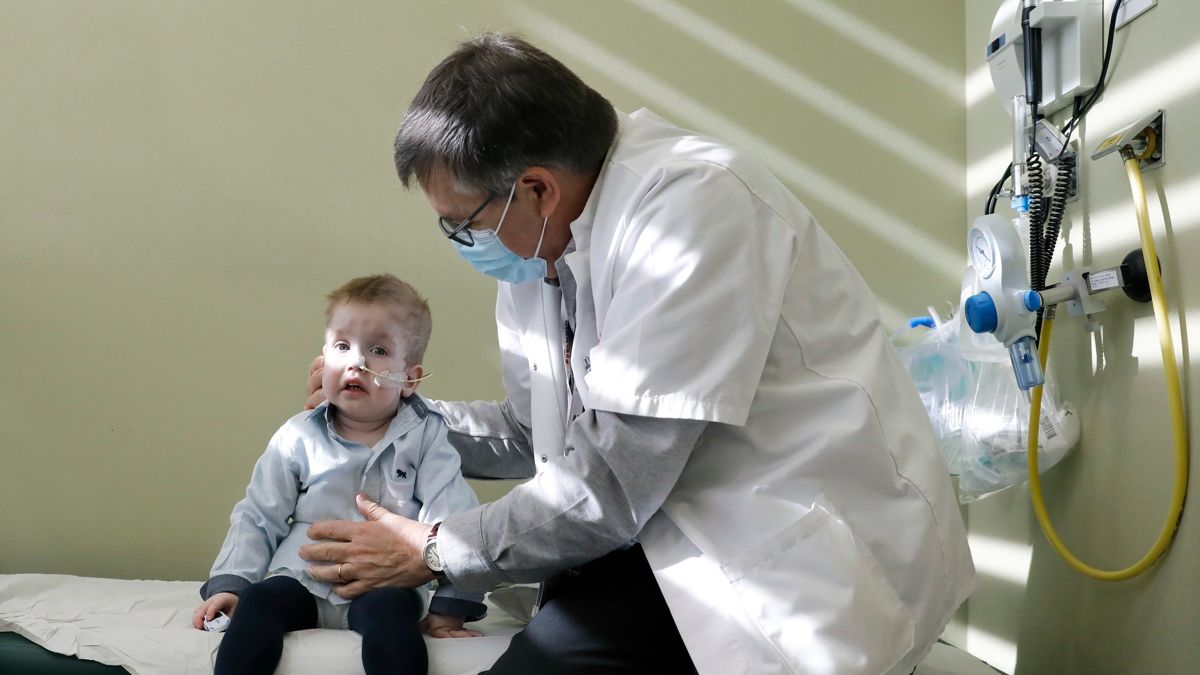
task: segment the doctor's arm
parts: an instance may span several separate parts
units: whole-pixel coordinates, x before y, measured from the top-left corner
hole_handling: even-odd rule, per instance
[[[561,570],[595,559],[631,541],[666,499],[687,462],[707,423],[702,421],[651,418],[589,410],[573,421],[567,442],[572,452],[495,502],[444,518],[436,539],[448,579],[463,591],[485,591],[502,581],[527,582],[544,579]],[[311,525],[307,533],[315,540],[329,540],[300,547],[300,556],[308,561],[345,562],[348,583],[334,586],[337,594],[353,598],[373,588],[396,586],[409,587],[428,582],[434,577],[420,556],[431,526],[393,514],[359,495],[357,503],[367,522],[328,521]],[[336,582],[332,566],[314,565],[309,572],[319,581]]]
[[[438,532],[439,549],[449,578],[462,588],[483,590],[501,582],[521,583],[542,580],[560,570],[593,560],[631,541],[664,502],[686,464],[707,423],[702,421],[652,418],[601,411],[586,411],[572,423],[567,441],[569,454],[495,502],[445,518]]]
[[[463,475],[468,478],[485,479],[524,479],[532,477],[535,472],[530,429],[517,418],[511,400],[501,402],[485,401],[429,401],[442,414],[448,426],[448,440],[461,458]]]

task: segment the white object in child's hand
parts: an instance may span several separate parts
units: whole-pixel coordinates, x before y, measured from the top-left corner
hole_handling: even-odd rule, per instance
[[[212,632],[223,632],[228,628],[230,621],[229,617],[224,612],[220,612],[210,620],[204,620],[204,630]]]

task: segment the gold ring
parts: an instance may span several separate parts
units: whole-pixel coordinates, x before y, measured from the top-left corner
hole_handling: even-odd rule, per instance
[[[336,569],[337,573],[337,577],[338,583],[343,584],[347,583],[343,577],[342,570],[345,563],[339,563]]]

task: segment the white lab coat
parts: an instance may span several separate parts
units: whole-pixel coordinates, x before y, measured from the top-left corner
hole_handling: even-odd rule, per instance
[[[565,257],[577,283],[577,326],[571,364],[579,397],[568,394],[559,291],[547,284],[500,285],[497,309],[505,385],[516,415],[531,426],[538,469],[562,455],[571,407],[655,417],[711,421],[666,502],[641,533],[641,542],[694,663],[702,675],[910,673],[973,587],[974,573],[956,500],[920,399],[885,336],[873,297],[859,275],[795,197],[759,165],[712,140],[676,128],[643,110],[626,117],[584,211],[571,227],[577,249]]]

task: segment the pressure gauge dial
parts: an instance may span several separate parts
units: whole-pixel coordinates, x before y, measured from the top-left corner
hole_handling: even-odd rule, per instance
[[[982,279],[989,278],[995,271],[998,254],[994,243],[983,230],[974,227],[969,233],[968,239],[969,257],[970,262]]]

